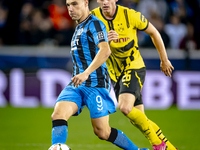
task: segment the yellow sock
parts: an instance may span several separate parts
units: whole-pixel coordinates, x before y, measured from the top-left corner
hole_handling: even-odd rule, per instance
[[[133,108],[132,110],[127,116],[135,126],[139,129],[140,129],[140,130],[150,142],[153,145],[157,145],[161,144],[162,141],[159,139],[154,130],[148,121],[147,117],[146,116],[143,112],[138,109],[134,107]]]
[[[159,138],[163,140],[167,145],[167,150],[176,150],[176,149],[168,140],[164,135],[159,127],[152,121],[148,119],[149,122],[153,128]]]

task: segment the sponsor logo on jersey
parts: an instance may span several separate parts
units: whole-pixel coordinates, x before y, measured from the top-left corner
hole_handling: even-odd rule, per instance
[[[122,43],[127,41],[131,39],[128,37],[124,37],[126,38],[120,38],[112,41],[115,43]]]
[[[70,50],[75,50],[73,48],[77,46],[79,43],[79,39],[76,39],[71,42],[71,47],[74,47]]]
[[[82,28],[81,29],[80,28],[78,32],[77,35],[81,35],[84,29]]]

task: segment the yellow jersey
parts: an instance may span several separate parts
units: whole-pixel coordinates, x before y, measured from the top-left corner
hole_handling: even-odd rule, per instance
[[[141,30],[145,30],[148,26],[148,22],[147,20],[141,13],[129,8],[118,5],[117,5],[115,14],[114,15],[113,19],[109,20],[104,17],[101,8],[99,7],[91,11],[91,13],[97,17],[105,24],[108,33],[111,30],[115,30],[119,35],[118,39],[111,41],[110,46],[111,52],[112,52],[110,56],[106,62],[111,79],[117,82],[117,81],[121,75],[121,73],[127,70],[132,69],[139,69],[145,67],[145,65],[138,48],[137,29]]]

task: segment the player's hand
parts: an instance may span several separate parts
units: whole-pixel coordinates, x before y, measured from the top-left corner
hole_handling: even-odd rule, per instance
[[[78,87],[80,85],[85,81],[87,80],[89,75],[86,73],[84,72],[75,76],[71,79],[72,82],[74,87]]]
[[[162,61],[161,60],[160,68],[161,66],[161,71],[164,72],[165,75],[171,77],[172,71],[173,69],[174,71],[174,68],[169,60],[165,61],[166,62]]]
[[[119,36],[117,32],[113,30],[110,30],[108,33],[108,40],[109,44],[112,40],[116,40],[118,37]]]

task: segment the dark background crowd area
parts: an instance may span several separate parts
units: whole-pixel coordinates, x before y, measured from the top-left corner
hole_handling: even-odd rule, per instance
[[[76,24],[70,17],[68,13],[65,0],[0,0],[0,45],[4,46],[19,45],[34,45],[32,46],[41,45],[64,46],[69,46]],[[181,50],[200,50],[200,0],[119,0],[117,3],[124,6],[140,11],[159,31],[163,39],[166,48]],[[149,36],[145,32],[138,31],[138,39],[140,47],[147,48],[153,48],[154,46]],[[89,6],[91,11],[94,8],[98,7],[96,0],[90,0]]]

